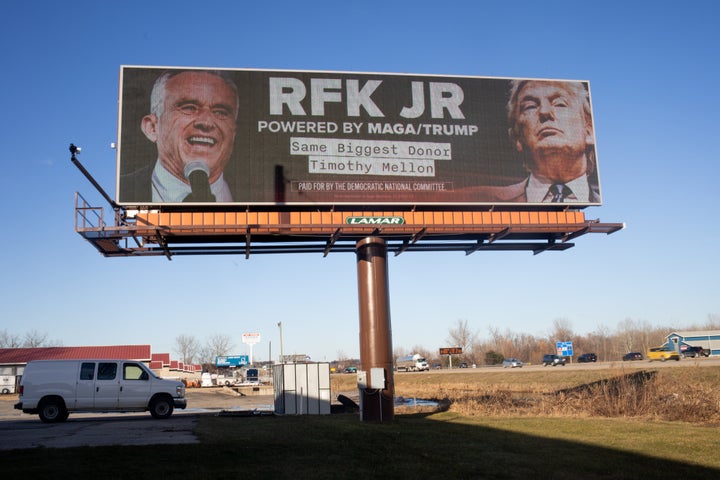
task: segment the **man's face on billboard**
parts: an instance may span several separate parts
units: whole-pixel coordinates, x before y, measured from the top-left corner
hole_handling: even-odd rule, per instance
[[[234,91],[221,77],[205,72],[183,72],[167,80],[162,111],[158,116],[151,114],[143,118],[143,130],[148,138],[157,144],[159,160],[176,177],[184,179],[183,169],[186,164],[195,160],[200,160],[206,163],[210,170],[210,182],[216,181],[229,161],[232,151],[236,131],[237,99]]]
[[[516,130],[518,134],[516,145],[519,151],[523,151],[531,155],[535,173],[554,179],[571,179],[584,174],[587,167],[585,154],[587,146],[594,144],[591,127],[586,121],[582,101],[575,93],[560,82],[527,82],[518,94],[516,110]]]

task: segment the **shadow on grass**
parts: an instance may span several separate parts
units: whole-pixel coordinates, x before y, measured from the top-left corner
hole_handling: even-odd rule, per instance
[[[217,479],[233,478],[258,479],[306,478],[311,479],[340,479],[382,475],[390,478],[439,479],[646,479],[674,477],[720,478],[720,470],[604,447],[526,434],[479,424],[470,419],[448,412],[443,413],[396,415],[393,422],[382,424],[363,423],[354,415],[229,418],[206,416],[199,417],[196,431],[202,442],[198,445],[171,445],[19,450],[0,452],[3,478],[61,479],[68,478],[130,478],[137,480],[148,478]],[[510,421],[532,422],[548,429],[568,429],[581,426],[582,419],[519,418]]]

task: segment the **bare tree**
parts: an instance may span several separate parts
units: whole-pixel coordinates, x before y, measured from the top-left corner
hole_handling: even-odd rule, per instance
[[[14,334],[9,333],[6,329],[0,331],[0,348],[16,348],[21,346],[21,341],[19,336]]]
[[[26,333],[23,339],[23,347],[32,348],[42,347],[42,346],[46,345],[48,335],[45,333],[41,333],[36,330],[31,331]]]
[[[708,314],[708,319],[703,329],[710,330],[714,330],[720,328],[720,314]]]
[[[396,347],[393,349],[393,353],[394,361],[398,358],[403,357],[408,355],[407,351],[405,348],[401,347]]]
[[[572,341],[574,336],[575,336],[573,331],[571,322],[567,319],[561,318],[553,320],[553,330],[551,334],[551,340],[558,342]]]
[[[475,342],[477,337],[477,333],[473,332],[470,328],[467,320],[458,319],[456,322],[454,327],[450,328],[448,332],[449,336],[446,340],[454,347],[460,347],[464,350],[471,347]]]
[[[183,334],[175,338],[175,350],[183,359],[183,363],[188,364],[194,363],[195,358],[198,354],[200,350],[200,345],[195,337]]]
[[[215,358],[216,354],[214,352],[213,348],[207,345],[200,348],[197,354],[197,358],[199,363],[203,365],[215,365]]]
[[[591,351],[597,354],[598,360],[605,361],[614,359],[610,348],[612,336],[610,330],[607,326],[600,324],[596,330],[588,335],[588,349],[585,353]]]
[[[210,337],[206,343],[207,350],[212,353],[212,356],[225,356],[229,354],[234,345],[228,335],[220,334],[215,334]]]
[[[472,331],[470,328],[467,320],[457,319],[455,326],[449,329],[447,341],[451,347],[460,347],[463,351],[463,357],[468,359],[474,363],[476,363],[473,353],[473,347],[477,342],[477,333]]]

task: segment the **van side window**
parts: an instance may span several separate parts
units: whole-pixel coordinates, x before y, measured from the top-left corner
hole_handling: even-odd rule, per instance
[[[116,378],[117,368],[117,363],[99,363],[98,367],[97,380],[113,380]]]
[[[123,379],[128,380],[147,380],[148,376],[146,372],[140,367],[137,364],[125,363],[123,369],[124,367],[123,375]]]
[[[80,376],[80,380],[94,380],[95,363],[82,363],[81,368]]]

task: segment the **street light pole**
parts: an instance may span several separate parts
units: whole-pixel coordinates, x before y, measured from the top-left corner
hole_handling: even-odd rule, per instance
[[[284,363],[283,358],[283,343],[282,326],[282,322],[278,322],[279,331],[280,337],[280,363]]]

